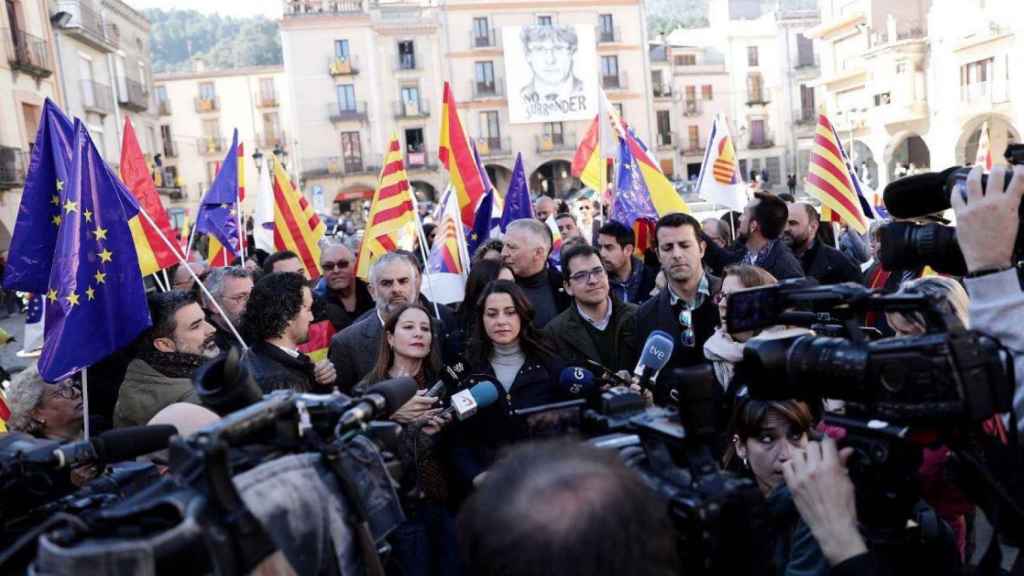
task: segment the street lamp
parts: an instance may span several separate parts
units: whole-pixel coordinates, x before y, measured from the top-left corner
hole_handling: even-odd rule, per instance
[[[279,143],[275,145],[273,150],[273,154],[280,162],[283,168],[287,170],[286,162],[288,154],[286,150]]]
[[[262,161],[264,156],[258,147],[257,147],[251,156],[252,159],[256,165],[259,174],[261,175],[263,166]]]

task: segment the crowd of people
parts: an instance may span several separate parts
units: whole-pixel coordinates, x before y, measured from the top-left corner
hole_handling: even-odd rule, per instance
[[[248,368],[261,391],[342,392],[356,397],[381,380],[411,376],[421,391],[390,417],[403,427],[403,476],[397,479],[406,521],[389,539],[393,549],[388,570],[395,574],[665,574],[674,572],[673,540],[664,504],[611,454],[569,443],[523,444],[529,435],[515,411],[569,398],[558,378],[564,367],[594,363],[628,380],[649,335],[658,329],[670,335],[675,346],[665,370],[711,364],[719,387],[718,454],[724,467],[754,479],[772,511],[771,538],[777,574],[852,574],[864,569],[866,547],[857,534],[852,485],[844,468],[846,455],[823,432],[820,408],[798,400],[771,402],[751,399],[733,377],[747,341],[807,332],[806,328],[775,326],[754,332],[730,333],[724,325],[730,293],[806,276],[824,284],[848,282],[938,295],[961,320],[1004,337],[1013,332],[995,310],[1021,304],[1019,291],[977,304],[968,297],[1017,284],[1005,279],[1011,256],[983,220],[1020,196],[1024,178],[1019,169],[1010,194],[971,195],[958,209],[962,228],[972,224],[978,232],[961,235],[968,263],[978,274],[965,282],[927,275],[925,270],[885,270],[878,262],[877,226],[865,238],[845,226],[837,238],[812,204],[760,191],[743,211],[699,222],[688,214],[672,213],[657,220],[650,248],[641,254],[632,227],[605,218],[590,201],[583,220],[544,196],[535,203],[536,218],[511,222],[502,238],[484,242],[473,256],[462,303],[437,306],[422,296],[423,262],[414,252],[394,251],[373,262],[366,282],[355,276],[355,251],[328,238],[320,254],[321,277],[311,282],[297,254],[283,251],[241,265],[212,269],[196,262],[190,271],[203,280],[210,296],[203,294],[184,265],[173,274],[173,290],[149,294],[152,326],[129,348],[89,370],[91,395],[90,414],[82,414],[81,387],[72,381],[46,384],[33,366],[16,375],[8,393],[11,430],[65,441],[79,437],[85,417],[95,430],[148,423],[170,406],[201,403],[193,378],[206,362],[244,340]],[[471,381],[492,380],[500,390],[498,401],[466,421],[453,422],[435,397],[425,395],[445,365],[464,362]],[[968,560],[974,506],[941,478],[947,451],[935,446],[920,471],[926,497],[957,533],[957,558]],[[914,336],[930,330],[923,315],[889,313],[863,319],[886,336]],[[554,214],[563,241],[559,254],[553,254],[553,235],[543,220]],[[657,381],[647,402],[669,403],[669,392]],[[1016,229],[1015,208],[998,215],[1007,228]]]

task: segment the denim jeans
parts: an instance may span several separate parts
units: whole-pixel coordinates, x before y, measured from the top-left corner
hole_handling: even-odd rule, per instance
[[[389,570],[389,576],[458,576],[462,573],[456,540],[455,521],[453,514],[443,505],[434,503],[420,503],[405,506],[407,520],[392,533],[389,539],[393,549],[393,569]]]

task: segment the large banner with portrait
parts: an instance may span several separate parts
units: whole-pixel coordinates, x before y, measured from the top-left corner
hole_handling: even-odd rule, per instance
[[[534,123],[592,119],[598,112],[598,96],[595,31],[592,26],[579,25],[573,26],[529,25],[525,26],[507,26],[502,28],[510,123]]]

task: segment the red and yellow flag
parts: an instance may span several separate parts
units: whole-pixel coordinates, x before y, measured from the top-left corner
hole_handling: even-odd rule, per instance
[[[411,190],[402,159],[401,147],[397,135],[393,135],[389,144],[378,186],[373,198],[357,263],[356,276],[364,280],[368,280],[370,266],[383,254],[400,248],[409,250],[413,249],[416,232],[416,220]],[[460,208],[463,219],[465,212],[460,199]],[[471,153],[469,157],[472,163]]]
[[[320,277],[319,261],[320,251],[318,243],[324,235],[325,226],[306,199],[293,186],[288,175],[275,157],[273,163],[274,221],[274,238],[275,248],[280,251],[289,250],[297,254],[305,267],[309,277],[314,280]]]
[[[808,173],[806,177],[807,192],[820,200],[822,204],[822,215],[825,220],[833,220],[837,218],[861,234],[866,234],[868,224],[853,184],[853,180],[845,163],[831,123],[825,115],[821,114],[817,125],[814,146],[811,151]]]
[[[457,195],[463,225],[473,227],[476,207],[486,190],[458,114],[455,101],[448,82],[445,82],[444,86],[438,156],[441,162],[448,171],[451,184]]]
[[[121,179],[139,203],[140,209],[146,212],[158,226],[168,240],[174,237],[167,214],[161,202],[150,172],[130,121],[126,115],[120,161],[120,173]],[[142,275],[151,275],[178,262],[175,252],[177,247],[164,242],[155,228],[140,214],[131,219],[129,223]]]

